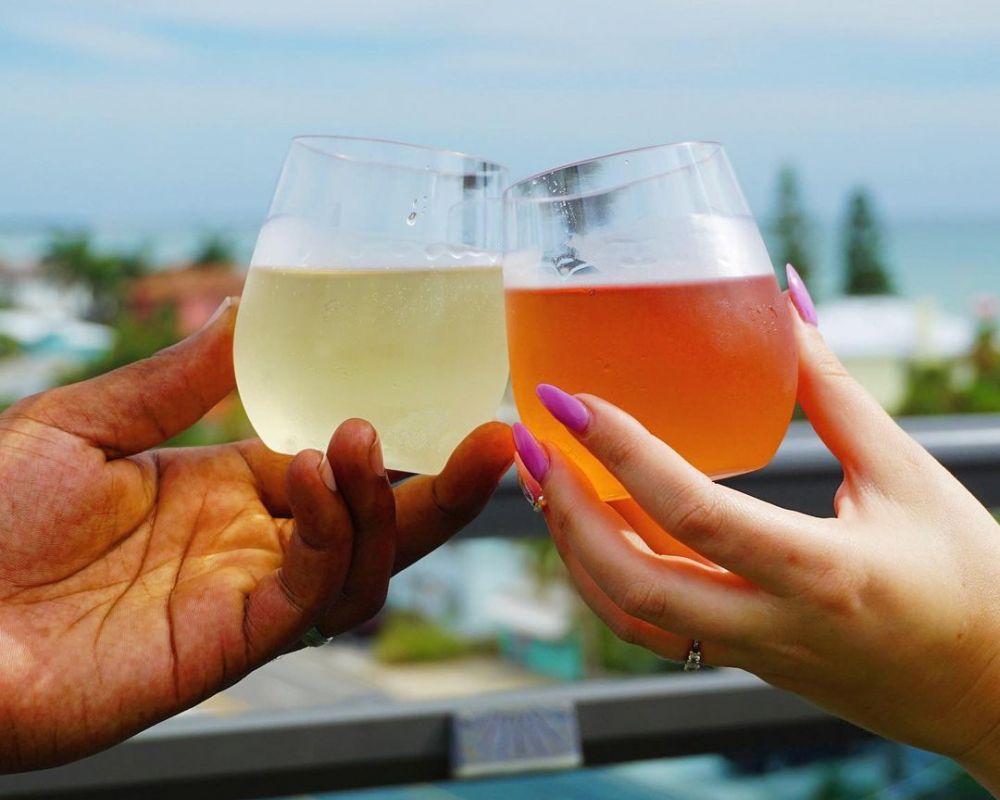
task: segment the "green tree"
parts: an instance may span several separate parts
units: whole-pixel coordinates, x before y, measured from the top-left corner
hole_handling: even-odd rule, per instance
[[[0,359],[2,359],[20,354],[23,348],[17,340],[6,334],[0,333]]]
[[[229,239],[219,234],[210,234],[202,239],[192,259],[192,266],[199,267],[216,267],[222,265],[232,265],[236,259],[233,245]]]
[[[973,413],[983,413],[1000,411],[1000,332],[995,318],[987,316],[981,322],[969,359],[973,374],[973,380],[958,396],[958,410]]]
[[[995,317],[986,315],[981,321],[970,354],[958,362],[969,368],[969,380],[957,386],[954,374],[955,364],[951,362],[916,364],[909,369],[907,397],[900,412],[905,415],[956,413],[995,413],[1000,411],[1000,328]]]
[[[785,264],[791,263],[808,284],[814,275],[814,261],[810,251],[811,224],[803,205],[797,172],[792,165],[783,165],[778,175],[775,211],[770,228],[776,248],[776,267],[783,274]]]
[[[858,188],[849,195],[847,210],[843,226],[843,250],[845,261],[845,276],[844,293],[850,295],[875,295],[892,294],[895,290],[883,261],[881,227],[874,211],[872,199],[866,189]]]
[[[148,261],[141,251],[122,254],[102,254],[95,250],[88,234],[84,232],[57,232],[53,236],[46,249],[41,262],[43,272],[50,279],[65,286],[78,286],[84,289],[89,296],[88,318],[93,321],[108,324],[112,323],[120,311],[127,282],[148,273]]]

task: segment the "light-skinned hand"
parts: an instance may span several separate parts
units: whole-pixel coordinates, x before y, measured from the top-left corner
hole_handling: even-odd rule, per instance
[[[523,426],[515,429],[520,459],[540,485],[551,535],[585,602],[622,638],[674,660],[684,660],[693,640],[701,640],[704,664],[738,666],[876,733],[954,757],[995,792],[1000,786],[1000,527],[983,506],[925,450],[909,437],[848,373],[824,343],[807,297],[799,287],[795,307],[789,302],[800,359],[798,400],[821,438],[843,467],[844,479],[834,501],[835,518],[818,518],[778,508],[712,482],[625,412],[597,397],[545,387],[538,392],[546,406],[621,482],[648,516],[703,560],[681,557],[663,532],[644,525],[640,536],[617,510],[600,500],[585,475],[554,446],[540,445]]]

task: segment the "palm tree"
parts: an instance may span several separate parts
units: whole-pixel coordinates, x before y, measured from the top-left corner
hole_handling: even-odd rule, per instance
[[[61,285],[82,287],[89,296],[89,308],[86,316],[93,321],[107,324],[113,321],[119,312],[127,282],[148,273],[148,263],[142,251],[125,254],[100,254],[93,247],[89,235],[84,232],[56,232],[50,241],[41,262],[43,273],[51,280]]]

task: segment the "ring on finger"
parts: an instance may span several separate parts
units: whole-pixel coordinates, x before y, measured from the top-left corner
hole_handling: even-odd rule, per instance
[[[700,640],[694,639],[691,643],[686,659],[683,665],[683,671],[698,671],[702,666],[702,659],[701,644]]]

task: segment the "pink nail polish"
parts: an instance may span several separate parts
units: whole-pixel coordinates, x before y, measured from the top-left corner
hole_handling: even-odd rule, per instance
[[[584,433],[590,424],[591,418],[590,411],[579,399],[555,386],[547,384],[539,384],[536,388],[536,393],[545,408],[560,422],[572,431],[578,434]]]
[[[518,482],[524,496],[535,512],[540,512],[544,510],[546,504],[542,488],[538,483],[531,475],[525,466],[519,454],[515,454],[514,460],[518,477]]]
[[[525,467],[534,479],[541,484],[544,480],[549,468],[549,459],[544,449],[526,427],[520,423],[514,423],[513,428],[513,435],[517,450]]]
[[[335,492],[337,489],[336,483],[332,467],[327,457],[324,455],[318,469],[322,482],[329,488],[331,492]]]
[[[814,326],[818,326],[818,317],[811,297],[801,277],[791,264],[786,264],[786,274],[790,298],[803,321]]]

